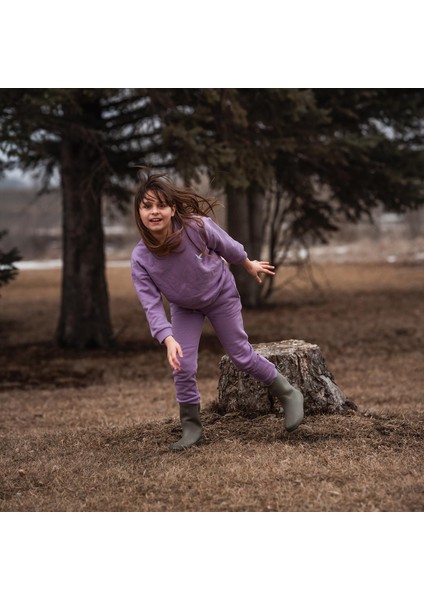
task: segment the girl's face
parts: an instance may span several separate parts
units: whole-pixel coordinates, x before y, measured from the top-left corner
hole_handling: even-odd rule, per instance
[[[171,220],[175,213],[175,207],[170,206],[153,192],[149,190],[144,197],[144,198],[140,205],[139,210],[140,217],[143,224],[159,242],[165,241],[166,237],[172,233],[172,224]]]

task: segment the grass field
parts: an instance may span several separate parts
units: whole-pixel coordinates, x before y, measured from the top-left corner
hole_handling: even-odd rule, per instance
[[[172,381],[163,350],[151,337],[126,269],[113,268],[107,272],[117,347],[112,351],[70,352],[53,347],[52,340],[58,317],[60,271],[26,271],[2,291],[0,301],[1,373],[0,396],[1,418],[0,511],[422,511],[424,507],[424,391],[423,345],[424,341],[423,266],[392,264],[317,265],[313,274],[321,289],[312,286],[308,280],[296,280],[276,294],[273,305],[258,311],[244,310],[245,327],[252,343],[295,338],[318,344],[335,381],[359,408],[357,415],[309,417],[293,435],[284,433],[282,420],[272,415],[250,420],[235,414],[220,417],[211,410],[219,377],[218,362],[223,352],[209,325],[205,326],[199,354],[199,383],[206,442],[180,454],[169,452],[169,444],[180,436]]]

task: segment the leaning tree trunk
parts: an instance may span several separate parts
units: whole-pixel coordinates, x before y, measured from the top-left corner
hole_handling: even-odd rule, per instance
[[[288,340],[284,341],[252,345],[255,350],[273,363],[281,374],[285,376],[293,386],[301,390],[304,396],[305,404],[305,414],[342,414],[352,410],[357,410],[355,404],[348,400],[343,392],[336,384],[332,375],[326,366],[325,361],[318,346],[299,340]],[[239,372],[226,354],[219,363],[221,373],[218,386],[218,397],[212,408],[220,413],[237,412],[247,416],[255,416],[263,414],[281,412],[281,406],[270,396],[266,387],[249,375]]]
[[[250,259],[261,259],[264,207],[263,202],[263,194],[257,186],[250,186],[247,190],[239,189],[227,186],[226,190],[227,204],[227,221],[229,234],[243,245]],[[237,266],[233,271],[238,290],[244,307],[254,308],[259,306],[261,297],[259,284],[241,267]]]
[[[99,166],[99,153],[95,145],[86,141],[70,136],[62,140],[61,178],[63,201],[63,267],[60,317],[57,330],[57,342],[62,346],[80,349],[91,347],[108,347],[112,339],[112,328],[110,318],[108,294],[105,273],[104,239],[101,216],[101,196],[103,183]]]

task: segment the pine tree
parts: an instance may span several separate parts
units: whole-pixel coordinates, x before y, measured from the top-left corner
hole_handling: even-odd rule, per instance
[[[102,224],[102,198],[106,195],[122,207],[127,206],[137,177],[137,165],[150,165],[155,169],[182,176],[187,182],[198,178],[206,159],[221,165],[230,159],[221,143],[215,141],[207,124],[209,117],[209,105],[219,93],[215,90],[77,89],[5,89],[0,92],[0,150],[6,158],[0,161],[0,170],[12,167],[39,171],[42,183],[41,192],[48,188],[56,169],[60,175],[63,209],[63,266],[60,316],[56,336],[59,345],[72,348],[107,347],[113,343],[105,268],[104,239]]]
[[[356,222],[365,215],[371,216],[373,209],[379,206],[387,210],[401,212],[424,204],[424,92],[420,90],[336,90],[247,89],[223,91],[223,100],[216,114],[216,135],[236,157],[225,177],[221,179],[227,193],[229,232],[244,244],[249,254],[258,257],[265,231],[269,246],[267,257],[278,266],[282,262],[290,245],[295,242],[307,245],[316,240],[325,242],[344,220]],[[236,277],[244,305],[254,307],[262,302],[261,289],[242,272],[238,270]],[[265,285],[262,291],[270,292]]]
[[[401,212],[424,203],[423,155],[424,92],[420,90],[256,89],[87,89],[77,90],[27,89],[0,91],[0,150],[8,157],[0,167],[18,165],[24,169],[40,169],[46,187],[56,167],[60,171],[63,202],[63,231],[64,261],[61,308],[57,339],[60,344],[73,347],[108,346],[113,339],[109,311],[101,218],[101,199],[106,193],[122,205],[128,202],[137,164],[146,164],[181,176],[187,183],[197,179],[204,171],[211,177],[212,185],[226,192],[229,233],[243,244],[251,257],[259,258],[265,231],[269,246],[267,258],[278,264],[282,246],[286,248],[295,240],[306,244],[316,239],[326,240],[344,218],[355,222],[378,206]],[[239,268],[236,277],[244,305],[257,306],[261,301],[258,285]]]
[[[131,169],[131,163],[146,160],[154,153],[158,119],[152,112],[148,97],[143,90],[77,89],[15,89],[0,91],[0,148],[6,157],[2,167],[19,166],[23,169],[37,169],[42,175],[44,188],[48,186],[55,169],[59,169],[63,204],[63,267],[60,317],[57,330],[57,342],[61,345],[75,348],[106,347],[113,342],[105,271],[104,241],[101,216],[102,196],[107,194],[120,203],[127,202],[130,196],[128,182],[135,169]]]

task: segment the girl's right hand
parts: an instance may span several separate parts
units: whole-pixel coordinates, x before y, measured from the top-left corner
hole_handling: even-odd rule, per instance
[[[163,341],[167,348],[167,353],[168,361],[171,367],[172,368],[177,371],[180,371],[181,369],[180,361],[178,360],[177,355],[183,358],[183,354],[182,349],[180,345],[173,336],[169,336]]]

